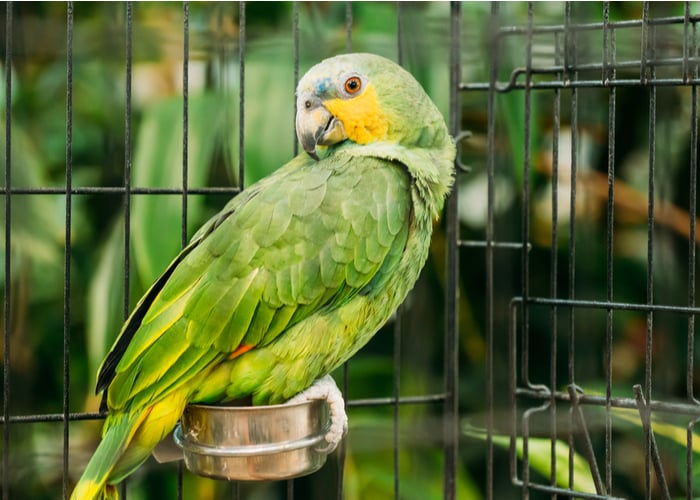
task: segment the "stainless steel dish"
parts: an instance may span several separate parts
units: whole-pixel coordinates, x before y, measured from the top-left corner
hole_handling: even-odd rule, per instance
[[[208,477],[231,480],[277,480],[291,478],[313,473],[324,465],[327,455],[322,451],[326,444],[324,437],[330,426],[330,415],[327,403],[321,399],[293,405],[279,405],[244,407],[234,406],[188,405],[174,433],[175,442],[182,448],[187,468],[197,474]]]

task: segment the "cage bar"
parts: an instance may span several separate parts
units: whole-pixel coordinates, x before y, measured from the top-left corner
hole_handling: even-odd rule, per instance
[[[459,498],[462,473],[475,482],[480,497],[662,498],[693,497],[699,487],[694,475],[700,403],[696,395],[697,242],[698,52],[698,16],[692,4],[565,4],[547,11],[534,1],[524,5],[494,3],[478,12],[475,5],[451,1],[439,23],[427,16],[419,25],[435,36],[445,57],[441,67],[450,133],[458,140],[457,182],[437,231],[444,232],[440,281],[444,300],[441,313],[439,385],[419,394],[409,394],[403,381],[409,370],[401,355],[406,349],[407,309],[401,309],[390,332],[391,388],[385,395],[347,399],[348,411],[386,410],[392,496],[397,499],[413,493],[404,453],[411,430],[402,417],[415,408],[430,408],[440,458],[439,479],[443,499]],[[11,498],[17,461],[16,435],[33,425],[61,425],[60,480],[52,494],[68,497],[76,464],[74,423],[104,419],[100,412],[76,411],[74,364],[82,304],[73,287],[77,272],[73,239],[84,200],[101,197],[119,198],[123,215],[123,316],[128,317],[134,277],[130,255],[134,228],[132,201],[146,197],[177,197],[181,202],[180,239],[186,245],[194,197],[239,194],[250,175],[245,124],[250,119],[251,59],[256,56],[255,7],[240,1],[236,15],[221,7],[212,10],[219,31],[235,24],[233,52],[217,39],[219,65],[237,62],[230,85],[238,84],[237,135],[236,186],[191,186],[194,70],[199,54],[200,7],[183,1],[180,20],[182,40],[182,161],[176,186],[135,186],[131,164],[135,141],[135,67],[138,63],[139,7],[127,1],[123,8],[124,159],[117,185],[82,184],[76,174],[75,114],[83,92],[74,82],[86,47],[75,28],[82,6],[68,2],[61,25],[65,38],[65,164],[58,183],[19,185],[12,132],[18,130],[12,69],[27,57],[17,45],[27,9],[9,2],[4,9],[5,124],[4,196],[3,403],[2,499]],[[48,411],[16,411],[14,332],[20,289],[12,280],[20,203],[34,196],[63,202],[61,399]],[[294,1],[284,25],[291,43],[293,87],[306,63],[308,10],[316,7]],[[337,12],[334,51],[365,50],[362,7],[346,1]],[[398,63],[411,64],[415,6],[398,2],[392,6],[397,36],[388,45]],[[463,216],[464,190],[482,174],[485,181],[483,225],[471,228]],[[631,162],[625,130],[638,124],[628,117],[630,95],[644,103],[636,117],[644,130],[643,159]],[[644,485],[636,489],[626,483],[619,456],[627,446],[638,446]],[[333,495],[342,499],[348,488],[346,473],[354,452],[343,444],[333,460]],[[638,373],[622,375],[620,367],[631,338],[639,343]],[[279,485],[286,499],[302,498],[315,483],[314,477]],[[187,472],[181,466],[171,468],[177,498],[187,498]],[[680,274],[669,287],[661,279],[670,247]],[[636,231],[642,257],[623,254],[629,231]],[[643,203],[635,223],[627,212],[630,192],[638,193]],[[483,342],[483,358],[466,356],[469,334]],[[518,105],[518,143],[508,122],[511,100]],[[684,217],[670,229],[664,211],[671,205]],[[464,303],[472,308],[474,334],[461,322]],[[682,113],[683,127],[671,130],[668,107]],[[244,498],[247,486],[235,483],[225,489],[232,498]],[[502,180],[506,180],[515,200],[505,210]],[[477,395],[468,376],[481,358]],[[594,194],[598,202],[594,223],[586,205]],[[344,393],[352,392],[348,367],[342,373]],[[463,430],[473,424],[484,432],[476,440]],[[589,263],[593,237],[600,255],[595,265]],[[670,139],[682,159],[667,160]],[[644,179],[641,189],[628,176],[632,170]],[[471,116],[470,102],[480,103],[479,117]],[[669,376],[667,358],[675,360],[677,369]],[[670,437],[664,425],[673,426],[681,437]],[[473,67],[474,54],[484,59],[481,69]],[[540,198],[546,199],[549,212],[541,212]],[[585,359],[589,342],[597,352]],[[591,171],[599,183],[592,187]]]

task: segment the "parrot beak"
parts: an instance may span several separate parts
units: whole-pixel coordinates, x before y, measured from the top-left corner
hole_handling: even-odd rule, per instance
[[[302,146],[305,152],[315,160],[319,162],[319,157],[316,151],[317,146],[328,146],[343,141],[347,138],[342,122],[328,111],[317,97],[301,96],[298,100],[296,120],[296,130],[298,139]]]

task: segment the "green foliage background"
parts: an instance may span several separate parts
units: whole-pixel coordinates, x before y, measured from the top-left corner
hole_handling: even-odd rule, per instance
[[[99,399],[93,395],[95,373],[129,310],[198,226],[225,204],[231,192],[188,195],[184,235],[182,194],[134,194],[130,197],[128,228],[124,219],[126,199],[107,188],[124,186],[128,163],[131,189],[177,190],[183,186],[182,100],[183,6],[179,3],[135,3],[133,7],[133,94],[129,144],[126,140],[126,8],[122,2],[74,4],[72,186],[106,189],[71,195],[70,239],[67,243],[65,194],[19,194],[12,196],[10,283],[10,411],[13,416],[63,412],[64,247],[70,243],[70,412],[96,411]],[[189,3],[189,55],[187,188],[247,186],[291,159],[294,148],[294,78],[293,3],[283,2],[246,3],[245,88],[239,88],[239,5],[235,3]],[[17,3],[13,7],[13,42],[12,77],[12,187],[61,190],[66,186],[66,5],[61,3]],[[414,74],[447,117],[449,93],[449,4],[440,1],[401,4],[401,39],[399,43],[396,2],[352,2],[352,50],[373,52],[398,60],[400,42],[402,63]],[[483,248],[469,248],[460,252],[460,413],[465,422],[457,481],[458,499],[483,498],[486,446],[483,438],[486,364]],[[429,265],[401,313],[400,392],[404,396],[443,392],[444,228],[437,226]],[[552,92],[536,94],[532,100],[531,239],[531,294],[548,293],[551,258],[558,255],[560,290],[566,290],[567,216],[561,214],[560,241],[549,247],[551,175],[537,167],[552,149]],[[351,408],[344,476],[345,499],[393,498],[394,494],[393,407]],[[409,499],[441,498],[443,489],[442,405],[401,405],[398,436],[399,497]],[[522,91],[497,95],[496,240],[520,241],[525,112]],[[62,423],[12,424],[10,498],[57,498],[62,488]],[[486,92],[462,93],[462,127],[475,133],[462,147],[462,160],[473,168],[459,183],[461,239],[485,239]],[[658,156],[665,158],[657,178],[660,195],[687,211],[688,133],[687,89],[659,89],[659,124],[671,140],[659,134]],[[635,88],[618,92],[617,176],[644,194],[648,163],[647,89]],[[338,479],[336,454],[320,473],[288,483],[227,484],[184,473],[185,498],[281,498],[291,486],[299,498],[332,498]],[[321,59],[347,50],[346,3],[299,3],[300,73]],[[496,253],[495,298],[496,433],[507,433],[507,303],[521,291],[520,253]],[[634,210],[634,199],[617,221],[615,255],[615,297],[618,301],[645,302],[645,219]],[[599,201],[589,199],[577,218],[577,296],[605,299],[605,216]],[[348,364],[348,399],[393,396],[394,338],[391,324]],[[655,324],[661,335],[655,365],[656,397],[683,398],[685,375],[677,360],[685,360],[687,318],[660,314]],[[626,397],[643,372],[644,315],[622,312],[615,315],[615,390]],[[487,32],[491,5],[465,2],[462,6],[462,77],[467,82],[488,82],[489,52]],[[581,158],[592,171],[606,172],[607,89],[580,90]],[[657,296],[681,304],[687,295],[687,239],[662,225],[657,238]],[[643,494],[640,427],[621,414],[615,436],[615,494],[632,497]],[[576,358],[587,391],[604,391],[603,350],[605,318],[604,313],[578,316]],[[177,465],[148,462],[128,483],[129,498],[175,498]],[[549,310],[530,312],[532,380],[546,384],[553,369],[566,381],[566,366],[548,365]],[[78,477],[98,440],[100,421],[70,423],[70,482]],[[675,493],[684,493],[685,443],[669,430],[660,438]],[[495,438],[495,498],[518,498],[522,493],[510,484],[506,442]],[[513,67],[524,65],[525,46],[514,36],[502,50],[500,79],[506,82]],[[533,480],[549,482],[549,449],[545,442],[531,441]],[[536,23],[563,23],[563,3],[535,5]],[[502,23],[527,25],[526,4],[501,5]],[[595,2],[573,6],[575,20],[600,21],[602,4]],[[640,18],[641,3],[613,4],[611,19]],[[652,15],[683,15],[681,3],[654,5]],[[239,94],[244,89],[244,152],[239,152]],[[579,486],[590,489],[586,469],[575,454]],[[566,353],[566,316],[560,312],[559,350]],[[634,54],[639,45],[620,37],[619,54]],[[595,446],[602,447],[601,412],[589,415],[599,426]],[[566,466],[557,467],[556,483],[567,486]],[[1,119],[0,150],[4,159],[5,122]],[[534,52],[548,57],[545,40]],[[5,203],[1,203],[0,225],[5,225]],[[559,442],[557,460],[569,450]],[[570,110],[562,109],[562,123],[568,123]],[[124,269],[124,252],[129,252],[129,270]]]

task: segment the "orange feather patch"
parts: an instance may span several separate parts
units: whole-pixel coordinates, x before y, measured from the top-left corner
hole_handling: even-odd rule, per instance
[[[254,348],[254,345],[248,345],[242,344],[244,345],[241,345],[228,356],[229,361],[230,360],[234,359],[247,352]]]

